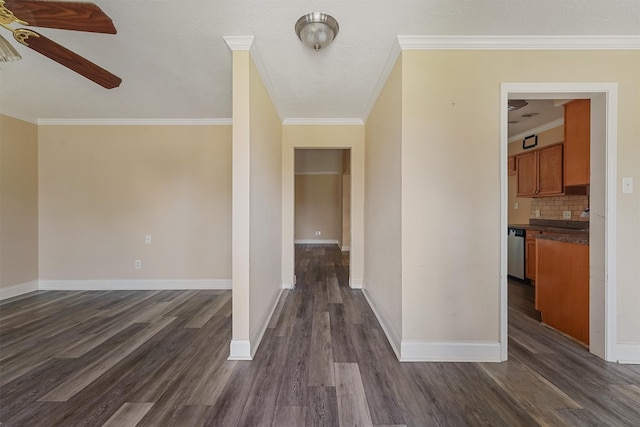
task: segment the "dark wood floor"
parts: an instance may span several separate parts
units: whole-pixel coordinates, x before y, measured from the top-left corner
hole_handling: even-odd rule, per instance
[[[531,306],[531,288],[516,282],[510,283],[509,361],[504,363],[398,363],[380,327],[361,292],[347,288],[348,260],[335,246],[300,246],[296,247],[298,288],[284,293],[253,362],[226,361],[231,333],[231,293],[222,291],[40,292],[6,302],[0,306],[0,422],[7,426],[171,426],[228,426],[379,425],[442,426],[640,425],[640,366],[626,366],[600,361],[575,342],[536,322]]]

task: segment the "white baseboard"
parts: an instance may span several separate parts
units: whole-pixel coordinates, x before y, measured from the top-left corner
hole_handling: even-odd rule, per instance
[[[640,364],[640,344],[630,343],[626,344],[617,344],[616,352],[616,356],[618,363],[625,364]]]
[[[19,284],[4,288],[0,288],[0,300],[11,298],[39,290],[39,283],[37,279],[33,281],[27,282]]]
[[[349,281],[349,285],[351,289],[362,289],[363,287],[363,281],[360,279],[352,279],[350,276]]]
[[[401,338],[400,334],[393,327],[386,314],[375,301],[375,300],[366,289],[363,289],[363,294],[368,303],[381,326],[398,360],[400,360]]]
[[[259,329],[255,333],[250,342],[251,344],[250,353],[252,358],[254,357],[261,342],[264,336],[264,334],[268,326],[278,304],[280,298],[282,294],[283,289],[280,289],[273,303],[271,308],[266,313],[263,318],[259,320],[258,325]]]
[[[141,279],[119,279],[115,280],[41,280],[39,283],[39,289],[44,290],[228,290],[232,289],[232,284],[231,279],[189,279],[181,280],[177,279],[167,280]]]
[[[249,340],[232,340],[230,343],[230,354],[227,360],[252,360],[251,351],[250,352],[251,345]]]
[[[421,341],[403,340],[401,343],[401,362],[501,362],[500,351],[500,342],[441,342]]]
[[[339,245],[339,241],[334,239],[295,239],[294,242],[296,244],[334,244]]]
[[[294,289],[295,285],[292,283],[282,283],[282,289]]]
[[[350,246],[348,245],[344,245],[341,247],[341,251],[346,252],[350,251]]]

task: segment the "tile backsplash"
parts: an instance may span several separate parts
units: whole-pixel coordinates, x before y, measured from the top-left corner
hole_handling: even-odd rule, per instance
[[[563,211],[571,211],[571,220],[581,220],[588,221],[590,218],[579,218],[582,213],[589,205],[589,196],[585,195],[564,195],[566,196],[545,197],[533,198],[531,204],[531,209],[530,218],[536,218],[535,214],[536,210],[540,210],[540,219],[546,219],[563,220]]]

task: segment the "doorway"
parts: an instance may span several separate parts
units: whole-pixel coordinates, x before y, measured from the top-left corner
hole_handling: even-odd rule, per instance
[[[507,151],[508,137],[507,124],[508,120],[507,107],[508,99],[575,99],[582,98],[591,100],[591,128],[590,167],[591,173],[590,196],[590,208],[591,214],[589,256],[589,311],[590,315],[589,330],[590,352],[607,361],[615,361],[616,319],[615,242],[616,219],[615,212],[616,190],[617,83],[502,83],[501,91],[501,230],[506,230],[508,224]],[[501,351],[501,360],[508,360],[508,294],[507,269],[507,236],[504,232],[501,237],[501,289],[500,293],[501,319],[500,331]]]
[[[334,244],[344,251],[349,251],[351,237],[350,210],[351,201],[350,196],[350,149],[295,149],[294,162],[295,177],[294,182],[294,244]]]

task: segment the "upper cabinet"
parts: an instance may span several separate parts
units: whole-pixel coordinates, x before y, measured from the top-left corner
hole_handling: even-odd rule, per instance
[[[590,99],[578,99],[565,104],[564,153],[564,186],[584,186],[590,184]]]
[[[516,193],[517,197],[535,197],[556,195],[563,194],[563,144],[556,144],[545,148],[521,154],[516,157],[517,188]]]

